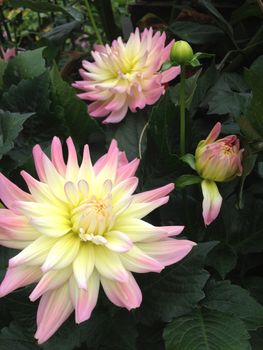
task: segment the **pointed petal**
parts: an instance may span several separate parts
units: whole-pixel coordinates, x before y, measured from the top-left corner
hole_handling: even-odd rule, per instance
[[[159,262],[145,253],[140,249],[136,246],[134,245],[130,251],[119,256],[125,268],[130,271],[139,273],[152,272],[160,272],[164,267],[164,265]]]
[[[87,286],[87,290],[78,288],[78,287],[73,277],[70,282],[70,291],[72,302],[75,308],[75,320],[77,324],[85,321],[89,319],[93,310],[96,305],[98,297],[100,283],[99,276],[95,270],[90,277]]]
[[[136,308],[140,306],[142,300],[142,296],[141,291],[137,283],[131,273],[129,273],[128,281],[123,283],[110,280],[103,277],[101,278],[101,282],[105,293],[111,302],[118,306],[127,308],[129,310]]]
[[[15,289],[20,288],[35,282],[39,280],[41,278],[42,274],[42,273],[39,267],[20,266],[16,267],[8,268],[5,276],[0,286],[0,297],[2,297],[10,293],[15,290]]]
[[[39,304],[37,316],[37,331],[34,338],[38,339],[38,343],[41,344],[50,338],[70,315],[74,309],[71,301],[69,292],[69,288],[67,284],[53,291],[46,292],[42,297]]]
[[[221,123],[219,122],[217,122],[207,137],[205,141],[205,144],[209,144],[215,141],[218,137],[221,131]]]
[[[80,242],[79,237],[74,234],[69,234],[64,236],[57,241],[51,249],[42,267],[42,272],[46,272],[51,269],[61,269],[66,267],[72,263],[77,255],[78,254]]]
[[[117,173],[116,184],[130,177],[134,176],[136,172],[139,165],[140,161],[139,159],[134,159],[134,160],[127,164],[121,165],[123,166],[118,167]]]
[[[79,288],[86,289],[87,289],[87,282],[92,273],[94,269],[95,259],[94,248],[92,242],[91,244],[84,242],[86,243],[81,243],[80,248],[78,254],[73,263],[73,272]]]
[[[52,162],[55,166],[58,172],[64,177],[66,172],[66,167],[63,156],[62,147],[61,143],[58,137],[54,137],[52,141],[51,148],[51,158]]]
[[[66,141],[68,149],[68,159],[66,169],[66,179],[74,182],[77,178],[79,170],[79,168],[76,150],[72,139],[70,136]]]
[[[203,196],[204,197],[203,202],[203,216],[205,224],[205,225],[209,225],[211,222],[215,220],[218,215],[219,214],[222,203],[222,198],[218,190],[216,183],[212,181],[208,180],[203,180],[201,184]]]
[[[72,275],[72,271],[71,267],[69,267],[62,270],[53,270],[46,273],[44,275],[39,282],[32,292],[29,297],[31,301],[35,301],[36,300],[47,291],[56,289],[62,286],[65,282],[69,280],[70,276]]]
[[[119,217],[114,224],[114,230],[120,231],[126,234],[132,241],[132,242],[147,241],[154,241],[163,238],[167,236],[165,228],[161,227],[156,227],[142,220],[134,218],[125,218]]]
[[[171,192],[174,188],[174,184],[172,183],[166,185],[156,189],[140,193],[133,196],[133,201],[137,203],[147,202],[151,202],[155,200],[165,196]]]
[[[23,191],[13,183],[9,180],[1,173],[0,174],[0,198],[3,203],[9,208],[11,208],[14,202],[19,200],[24,201],[28,201],[32,200],[32,196],[29,194]]]
[[[180,66],[176,66],[162,72],[162,78],[161,83],[164,84],[172,80],[180,74],[181,70]]]
[[[58,240],[53,238],[42,236],[36,240],[28,246],[18,254],[9,260],[9,265],[10,267],[14,267],[23,264],[34,265],[38,265],[42,264],[45,260],[49,252],[49,251],[52,247],[57,241]]]
[[[137,244],[138,248],[139,248],[146,254],[150,256],[161,263],[162,265],[167,266],[176,263],[182,259],[190,252],[192,248],[196,243],[186,240],[179,240],[168,238],[167,239],[159,241],[147,243],[142,242]]]
[[[106,240],[107,238],[107,242],[105,245],[107,248],[114,252],[122,253],[125,252],[129,251],[132,248],[133,244],[131,240],[129,239],[127,235],[121,232],[117,231],[109,231],[105,236]]]
[[[101,246],[96,246],[95,249],[95,255],[96,259],[95,262],[95,266],[99,273],[106,278],[123,282],[127,281],[128,277],[128,273],[123,266],[118,255],[108,250],[108,248]]]
[[[159,199],[154,200],[150,202],[142,203],[137,203],[132,201],[130,205],[126,211],[121,215],[124,217],[133,217],[139,219],[143,218],[145,216],[157,208],[167,203],[170,197],[166,196]]]
[[[47,216],[45,217],[37,217],[30,220],[30,222],[35,229],[43,234],[43,235],[51,237],[59,237],[63,236],[68,233],[71,229],[71,226],[69,220],[59,216]]]

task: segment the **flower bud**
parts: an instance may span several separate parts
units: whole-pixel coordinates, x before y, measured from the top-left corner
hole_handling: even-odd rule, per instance
[[[187,63],[190,62],[193,57],[193,51],[191,47],[188,43],[188,42],[180,40],[180,41],[175,42],[173,46],[171,51],[170,56],[171,61],[175,61],[179,64],[182,65]]]
[[[196,170],[203,179],[220,182],[224,182],[229,181],[242,174],[242,165],[241,165],[243,149],[240,149],[239,139],[234,135],[230,135],[224,138],[216,140],[221,131],[221,124],[217,123],[212,130],[206,139],[199,142],[195,154],[195,160]]]

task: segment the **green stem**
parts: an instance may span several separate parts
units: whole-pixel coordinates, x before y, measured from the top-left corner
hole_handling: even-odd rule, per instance
[[[183,65],[181,66],[180,83],[180,155],[182,156],[186,153],[185,138],[185,92],[185,66]]]
[[[97,26],[94,19],[89,2],[88,0],[84,0],[85,5],[87,10],[88,15],[93,28],[97,38],[97,40],[99,44],[103,45],[103,43],[102,38],[100,34]]]

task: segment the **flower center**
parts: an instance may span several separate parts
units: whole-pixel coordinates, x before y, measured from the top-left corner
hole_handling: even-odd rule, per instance
[[[222,146],[221,152],[225,155],[223,156],[230,156],[234,153],[232,147],[228,146],[229,145],[226,145]]]
[[[71,219],[73,225],[72,230],[77,233],[82,241],[86,242],[90,241],[97,245],[103,245],[107,243],[106,237],[103,237],[104,233],[108,231],[113,225],[115,217],[113,213],[111,202],[111,196],[109,196],[105,199],[97,199],[94,195],[92,198],[88,199],[83,202],[78,206],[72,210],[72,214]]]

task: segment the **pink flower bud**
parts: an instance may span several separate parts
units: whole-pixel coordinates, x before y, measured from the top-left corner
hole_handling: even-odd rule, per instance
[[[221,123],[218,122],[214,127],[206,139],[199,142],[196,151],[195,156],[196,170],[203,179],[220,182],[224,182],[229,181],[242,174],[242,166],[241,164],[243,151],[240,147],[239,139],[234,135],[230,135],[221,139],[216,140],[221,131]]]

